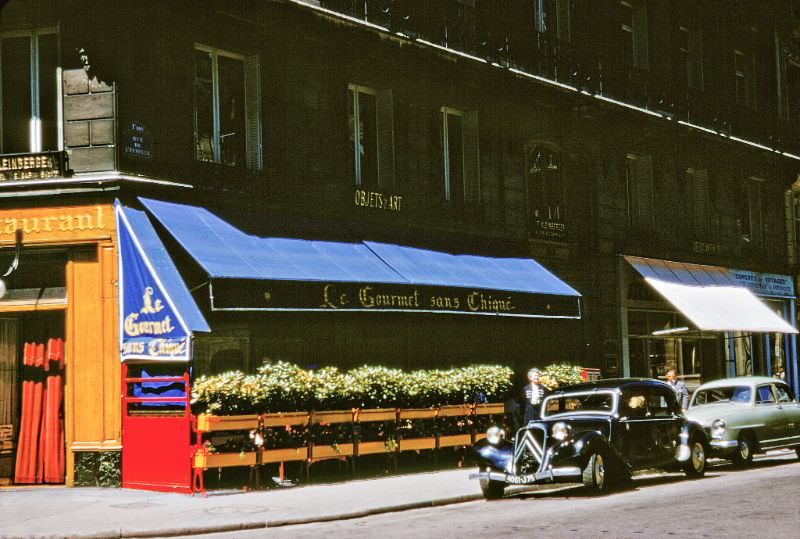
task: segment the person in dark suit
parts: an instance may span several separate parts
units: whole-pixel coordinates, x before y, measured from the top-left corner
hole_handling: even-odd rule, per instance
[[[532,420],[536,420],[540,418],[541,405],[543,400],[551,391],[540,383],[541,373],[538,369],[534,368],[529,370],[528,377],[530,383],[524,387],[525,405],[524,425]]]
[[[689,400],[689,396],[687,387],[682,381],[678,379],[674,369],[671,369],[665,373],[667,382],[673,389],[677,393],[678,399],[682,409],[685,410],[688,408]]]

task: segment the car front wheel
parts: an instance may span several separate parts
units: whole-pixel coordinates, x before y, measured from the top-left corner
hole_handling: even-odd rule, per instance
[[[607,490],[609,485],[608,480],[609,476],[604,457],[601,453],[597,452],[591,455],[582,474],[582,478],[584,486],[598,492],[603,492]]]
[[[687,476],[691,478],[701,477],[704,475],[706,467],[706,456],[705,447],[701,440],[693,439],[690,443],[690,457],[684,465],[684,471]]]
[[[489,479],[479,479],[480,487],[483,495],[486,500],[494,500],[502,498],[504,493],[505,485],[503,482]]]
[[[748,433],[743,432],[738,437],[736,450],[733,455],[733,461],[736,466],[747,466],[752,462],[753,456],[754,446],[752,438]]]

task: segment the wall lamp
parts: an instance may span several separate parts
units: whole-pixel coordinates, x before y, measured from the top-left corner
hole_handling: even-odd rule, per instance
[[[7,291],[6,278],[10,277],[18,267],[21,253],[23,230],[17,228],[15,238],[15,255],[13,260],[8,268],[0,278],[0,298],[4,297]]]

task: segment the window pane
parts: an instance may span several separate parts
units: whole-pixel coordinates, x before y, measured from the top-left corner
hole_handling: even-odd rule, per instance
[[[196,144],[196,158],[201,161],[214,162],[214,138],[212,64],[210,52],[195,51],[195,122]]]
[[[464,197],[463,188],[463,158],[462,131],[461,116],[450,114],[446,114],[447,125],[448,145],[449,183],[450,196],[449,200],[455,202],[462,202]]]
[[[40,35],[38,39],[39,55],[39,95],[42,141],[42,151],[49,151],[58,150],[58,122],[57,113],[58,99],[57,88],[58,82],[56,77],[57,61],[57,34]]]
[[[352,89],[348,89],[348,118],[349,140],[349,152],[351,165],[351,169],[354,173],[356,184],[360,184],[360,174],[357,169],[355,141],[357,134],[355,112],[355,106],[356,92]]]
[[[244,62],[240,60],[218,55],[219,89],[219,101],[221,162],[230,165],[245,165],[245,145],[246,144],[244,106]]]
[[[358,100],[359,137],[360,147],[359,152],[361,175],[361,184],[369,186],[377,186],[378,182],[377,147],[377,123],[376,96],[365,93],[358,93]]]
[[[31,151],[30,142],[31,96],[30,87],[31,83],[30,62],[30,37],[4,38],[0,45],[2,56],[2,92],[3,118],[2,133],[3,137],[1,149],[3,153],[23,153]]]

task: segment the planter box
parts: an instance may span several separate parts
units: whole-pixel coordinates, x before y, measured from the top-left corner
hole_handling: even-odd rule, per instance
[[[337,446],[329,445],[315,445],[310,448],[310,456],[311,460],[316,460],[328,458],[334,458],[350,456],[354,454],[354,443],[347,443],[345,444],[338,444]]]
[[[476,442],[487,437],[485,433],[477,433],[474,438],[474,442]]]
[[[400,409],[399,414],[400,419],[431,419],[437,416],[439,412],[439,408],[420,408],[416,409]]]
[[[487,415],[504,414],[505,410],[505,405],[502,403],[491,403],[487,404],[477,404],[475,407],[475,415]]]
[[[209,432],[231,430],[236,430],[255,429],[258,425],[258,415],[217,416],[210,414],[201,414],[197,416],[197,430],[203,432]]]
[[[361,409],[356,411],[354,415],[355,421],[363,423],[365,422],[394,421],[397,419],[397,409],[393,408],[386,408],[384,409]]]
[[[193,465],[194,468],[211,468],[241,466],[252,466],[256,464],[256,452],[247,452],[245,453],[210,453],[206,454],[200,453],[195,454]]]
[[[384,441],[375,441],[371,442],[358,442],[358,455],[388,453],[392,451],[387,448]]]
[[[446,417],[463,416],[467,416],[472,414],[473,409],[472,405],[451,405],[447,406],[442,406],[439,410],[439,416]]]
[[[270,463],[290,461],[300,461],[308,459],[308,447],[300,447],[298,448],[268,449],[263,451],[261,455],[261,463]]]
[[[312,424],[327,423],[349,423],[353,421],[353,410],[340,410],[338,411],[315,411],[310,413],[310,421]]]
[[[399,451],[407,451],[429,449],[436,449],[436,437],[430,437],[428,438],[423,438],[401,439],[399,442]]]
[[[283,427],[289,425],[307,425],[311,415],[307,412],[281,412],[279,413],[271,413],[262,415],[262,423],[264,427]]]
[[[456,435],[439,436],[438,443],[437,447],[447,447],[468,446],[472,444],[470,434],[460,434]]]

